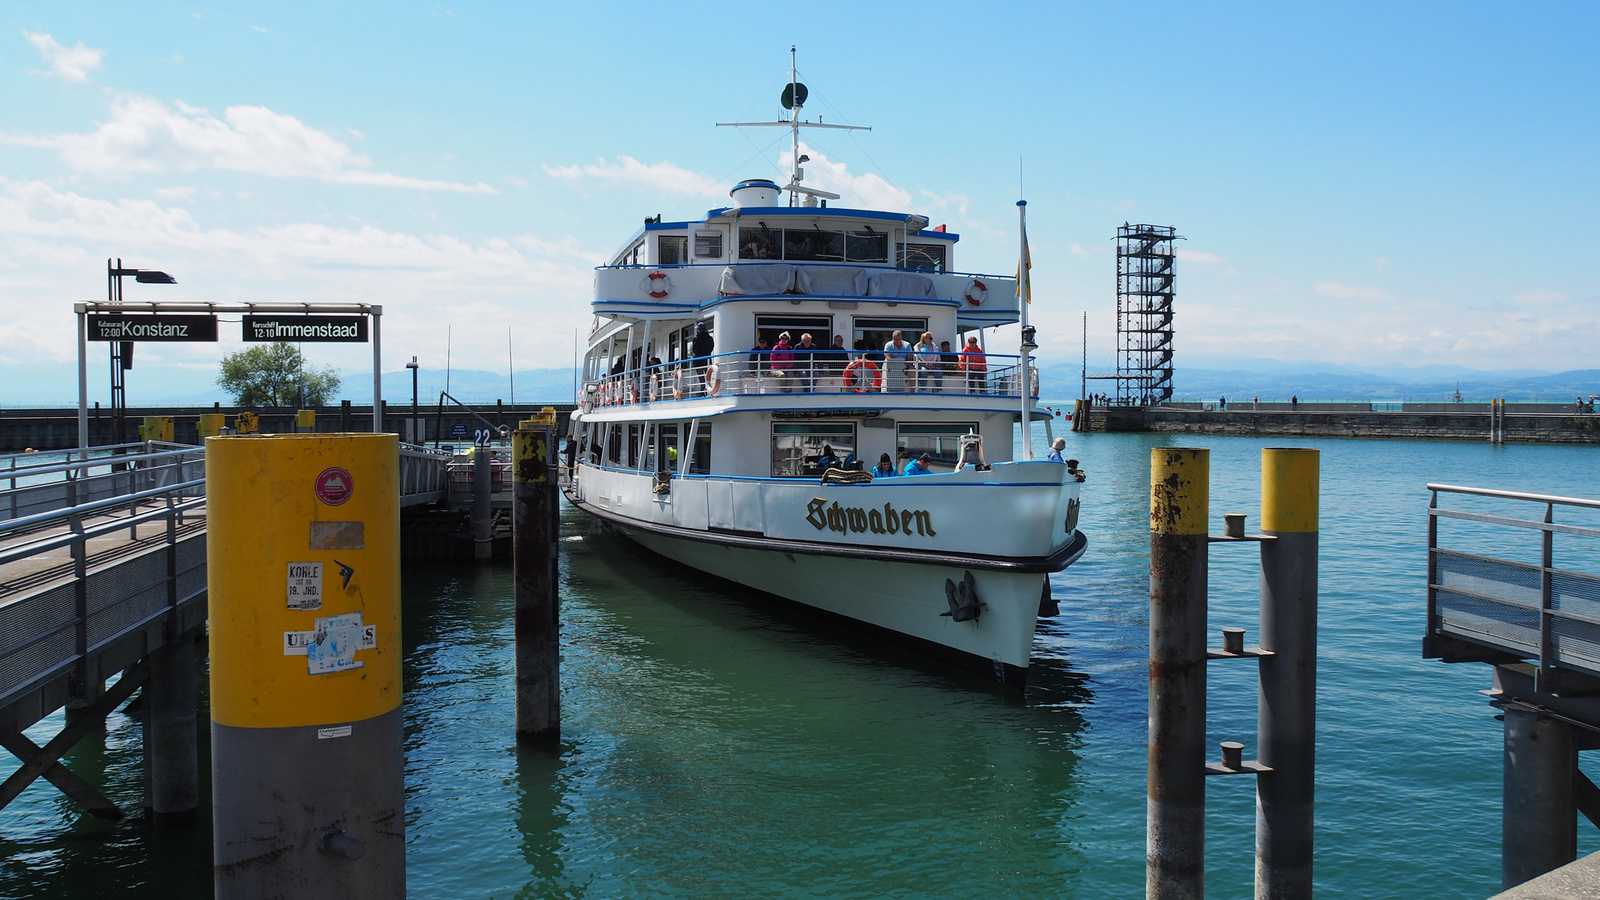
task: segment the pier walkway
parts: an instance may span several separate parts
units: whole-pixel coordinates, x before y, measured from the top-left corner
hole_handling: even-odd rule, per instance
[[[0,809],[38,777],[45,777],[92,814],[119,819],[123,812],[56,761],[149,678],[151,657],[165,646],[202,643],[207,585],[204,449],[196,446],[146,442],[69,451],[61,458],[40,464],[41,454],[0,458],[0,745],[25,763],[0,785]],[[400,501],[403,508],[447,499],[447,453],[403,447],[400,454]],[[42,749],[21,733],[62,706],[68,707],[68,726]]]

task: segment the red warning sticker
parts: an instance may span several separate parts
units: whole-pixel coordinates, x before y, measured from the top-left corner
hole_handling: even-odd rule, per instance
[[[315,491],[319,500],[326,505],[337,506],[347,502],[353,493],[353,479],[347,470],[337,467],[331,467],[322,471],[317,477],[315,483]]]

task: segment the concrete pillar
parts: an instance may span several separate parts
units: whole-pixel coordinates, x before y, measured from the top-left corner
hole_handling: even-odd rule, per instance
[[[148,780],[145,806],[158,826],[188,825],[195,820],[199,803],[199,779],[197,757],[197,674],[195,634],[190,632],[154,651],[149,657],[150,675],[142,693]]]
[[[405,872],[399,546],[398,435],[383,433],[217,437],[207,440],[208,551],[215,896],[221,900],[253,900],[285,896],[371,900],[405,896]]]
[[[1151,455],[1150,631],[1146,897],[1150,900],[1200,900],[1204,893],[1204,788],[1206,683],[1205,679],[1208,552],[1209,450],[1159,447]]]
[[[555,476],[553,428],[542,426],[513,433],[514,612],[516,688],[516,729],[518,740],[553,743],[560,738],[558,571],[559,511]]]
[[[1508,889],[1573,861],[1576,857],[1576,816],[1574,784],[1577,761],[1577,736],[1573,726],[1526,709],[1508,705],[1504,713],[1502,887]]]
[[[1257,775],[1255,894],[1256,900],[1308,900],[1312,895],[1316,678],[1318,603],[1319,451],[1304,449],[1266,449],[1262,451],[1262,531],[1277,539],[1261,543],[1260,647],[1276,654],[1259,660],[1258,759],[1273,771]]]

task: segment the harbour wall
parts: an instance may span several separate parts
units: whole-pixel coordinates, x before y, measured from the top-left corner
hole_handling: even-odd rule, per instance
[[[63,450],[78,446],[77,408],[0,409],[0,452]],[[146,416],[173,416],[175,442],[199,444],[197,425],[201,414],[222,413],[230,426],[241,411],[257,412],[262,433],[295,433],[295,409],[257,409],[218,405],[201,407],[132,407],[125,411],[124,441],[138,440],[138,428]],[[431,444],[437,435],[443,444],[470,443],[472,434],[484,423],[461,408],[418,407],[419,429]],[[299,430],[323,433],[372,431],[372,407],[350,403],[316,408],[316,428]],[[536,414],[547,405],[557,409],[559,434],[565,432],[567,418],[575,407],[569,403],[482,404],[473,407],[485,420],[514,429],[518,422]],[[115,443],[114,422],[109,409],[95,407],[89,413],[89,444],[99,446]],[[412,411],[410,404],[383,403],[383,430],[406,435]],[[465,429],[465,437],[455,434],[458,425]]]
[[[1089,409],[1079,429],[1094,432],[1142,432],[1233,435],[1265,435],[1489,441],[1492,428],[1488,404],[1416,404],[1431,407],[1468,407],[1449,411],[1371,410],[1369,404],[1300,404],[1293,410],[1289,404],[1273,404],[1284,409],[1253,408],[1244,403],[1240,409],[1154,407],[1150,408],[1096,406]],[[1507,404],[1503,424],[1505,442],[1600,444],[1600,415],[1574,412],[1574,404]],[[1526,411],[1523,407],[1556,407],[1562,412]]]

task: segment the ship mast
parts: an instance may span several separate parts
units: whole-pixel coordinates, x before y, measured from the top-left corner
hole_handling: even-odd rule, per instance
[[[750,122],[716,123],[718,127],[788,127],[791,131],[791,176],[789,181],[782,189],[790,192],[790,205],[797,205],[800,194],[812,198],[839,199],[839,194],[800,185],[804,175],[801,164],[809,159],[800,155],[799,142],[800,128],[817,128],[847,130],[872,130],[867,126],[843,125],[804,121],[800,117],[808,92],[806,86],[797,80],[796,47],[792,44],[790,80],[781,97],[781,104],[789,110],[789,118],[765,122]]]

